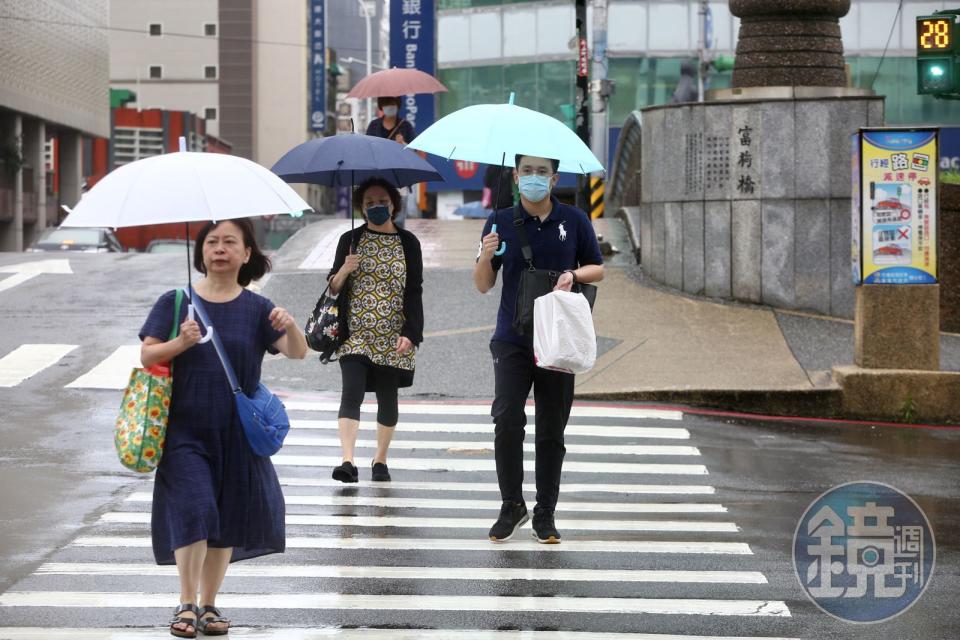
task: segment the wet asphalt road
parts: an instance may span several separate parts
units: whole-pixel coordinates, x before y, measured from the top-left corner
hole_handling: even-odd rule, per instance
[[[568,453],[567,462],[586,464],[587,471],[566,473],[565,485],[585,484],[583,491],[562,494],[558,523],[568,544],[562,553],[544,551],[525,538],[511,547],[467,551],[418,549],[416,542],[431,539],[482,541],[486,528],[397,528],[291,524],[288,539],[413,539],[406,550],[300,548],[243,565],[580,569],[615,570],[758,571],[767,584],[708,584],[557,580],[330,577],[227,577],[226,593],[299,595],[318,592],[420,597],[422,612],[373,608],[233,608],[237,625],[261,627],[364,627],[456,629],[527,629],[765,637],[951,639],[960,635],[960,615],[954,603],[960,588],[960,431],[736,419],[685,411],[680,421],[606,415],[573,418],[570,425],[685,428],[690,439],[676,443],[631,436],[608,438],[570,436],[568,444],[652,445],[684,444],[700,450],[695,460],[668,455],[643,456],[642,463],[701,463],[709,474],[698,476],[600,472],[603,463],[635,463],[638,457],[625,454]],[[119,392],[64,388],[123,344],[136,344],[136,332],[154,298],[174,284],[167,275],[183,264],[177,257],[137,255],[69,256],[74,275],[43,275],[0,294],[0,358],[24,344],[68,343],[79,347],[31,378],[0,393],[0,593],[0,638],[12,637],[5,627],[131,627],[156,629],[143,637],[169,637],[161,627],[173,605],[125,607],[117,601],[108,609],[85,607],[14,606],[10,594],[29,592],[172,593],[176,579],[145,570],[134,576],[34,573],[45,563],[94,563],[101,567],[151,561],[148,547],[77,545],[78,538],[149,535],[144,524],[100,521],[105,514],[145,513],[150,503],[127,500],[149,489],[150,479],[122,470],[112,452],[112,428]],[[792,569],[790,549],[798,519],[813,499],[830,487],[854,480],[881,480],[907,493],[925,510],[937,537],[937,568],[927,592],[911,610],[890,622],[866,627],[839,622],[820,612],[805,598]],[[489,500],[494,510],[402,508],[370,504],[288,506],[290,514],[431,518],[475,518],[490,522],[495,515],[496,492],[458,489],[457,483],[493,483],[493,472],[402,469],[404,459],[433,457],[452,463],[489,457],[484,451],[448,451],[451,442],[491,441],[482,414],[466,417],[442,413],[458,399],[488,400],[492,384],[486,344],[497,304],[494,296],[480,297],[469,289],[469,271],[440,269],[428,272],[425,303],[431,336],[418,360],[417,382],[405,398],[428,401],[441,413],[417,414],[413,406],[402,410],[402,421],[439,424],[472,422],[481,432],[399,433],[397,440],[437,441],[437,451],[395,449],[395,481],[450,484],[429,491],[397,484],[389,488],[286,485],[287,496]],[[466,610],[481,597],[716,599],[785,603],[791,616],[699,615],[683,614]],[[723,504],[726,514],[630,515],[635,519],[736,524],[736,533],[563,530],[563,521],[628,519],[621,515],[565,510],[563,504],[592,503],[694,502]],[[296,400],[334,399],[340,372],[311,358],[303,362],[268,361],[264,369],[267,383]],[[747,543],[752,554],[602,553],[574,551],[576,540]],[[264,293],[302,318],[316,297],[315,279],[309,274],[275,274]],[[713,486],[709,496],[613,495],[595,489],[605,483]],[[328,467],[282,465],[280,475],[301,482],[326,481]],[[430,595],[463,597],[462,611],[432,609]],[[338,448],[290,446],[289,455],[336,457]],[[334,410],[290,411],[294,419],[333,420]],[[39,259],[35,256],[0,254],[0,265]],[[335,437],[334,431],[316,431],[309,436]]]

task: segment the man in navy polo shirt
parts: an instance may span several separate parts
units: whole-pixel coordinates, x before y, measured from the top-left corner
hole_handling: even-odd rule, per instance
[[[509,538],[530,518],[522,495],[524,430],[526,423],[525,404],[532,386],[535,400],[536,502],[533,517],[533,535],[540,543],[555,544],[561,541],[554,520],[564,455],[564,432],[573,401],[574,375],[537,367],[534,361],[532,334],[520,335],[513,331],[512,324],[521,271],[527,267],[514,225],[514,208],[494,212],[486,221],[474,274],[475,286],[483,294],[495,286],[498,270],[503,272],[503,283],[496,329],[490,344],[495,374],[495,397],[491,411],[495,427],[495,453],[498,481],[503,502],[499,516],[489,533],[490,541],[501,542]],[[559,160],[519,155],[515,159],[514,179],[518,183],[523,224],[536,268],[562,272],[555,289],[569,291],[574,284],[600,281],[604,274],[599,246],[590,219],[582,210],[561,203],[549,195],[558,180]],[[503,240],[507,250],[500,256],[495,255]]]

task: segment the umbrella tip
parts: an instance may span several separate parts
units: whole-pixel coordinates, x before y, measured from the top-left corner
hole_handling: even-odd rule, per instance
[[[511,91],[509,95],[509,99],[508,104],[512,105],[514,104],[515,96],[515,92]]]
[[[184,136],[180,136],[179,139],[179,151],[184,153],[187,149],[186,148],[186,139]]]

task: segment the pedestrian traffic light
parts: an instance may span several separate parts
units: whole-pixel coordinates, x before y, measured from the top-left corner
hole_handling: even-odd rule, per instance
[[[940,97],[960,96],[960,45],[957,40],[960,36],[960,10],[955,11],[943,11],[927,16],[919,16],[916,20],[917,66],[917,89],[919,94],[927,94]]]

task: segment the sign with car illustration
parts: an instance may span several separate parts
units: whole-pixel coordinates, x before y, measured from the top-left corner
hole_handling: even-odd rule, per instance
[[[853,177],[852,220],[852,244],[853,276],[856,284],[933,284],[937,282],[937,162],[938,129],[861,129],[852,139]]]

